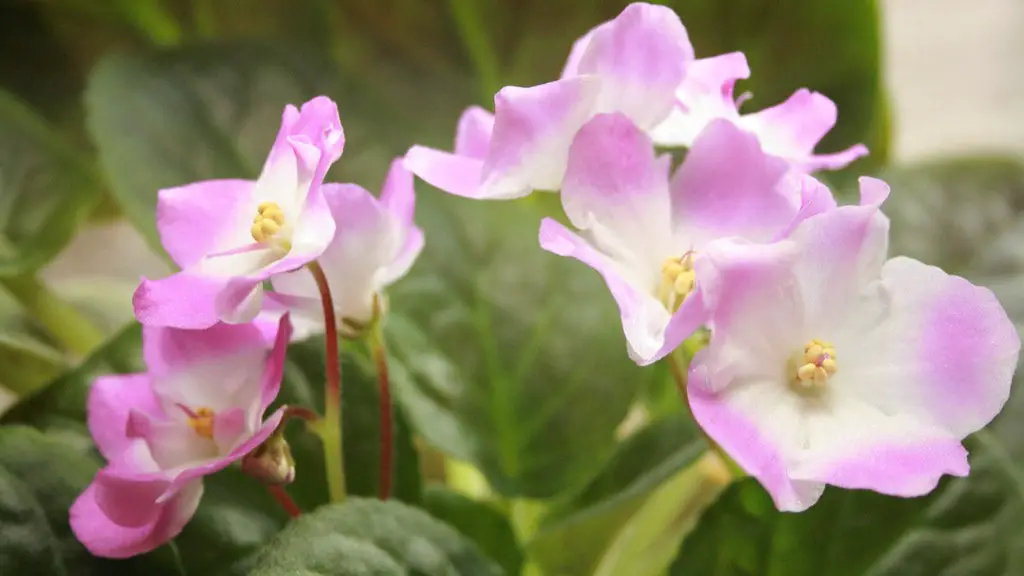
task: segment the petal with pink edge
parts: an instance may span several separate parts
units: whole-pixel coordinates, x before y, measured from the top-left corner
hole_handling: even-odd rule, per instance
[[[137,440],[127,437],[128,416],[133,409],[155,416],[162,414],[162,409],[151,388],[150,374],[102,375],[94,381],[90,389],[87,404],[87,421],[90,434],[102,455],[110,462],[130,466],[137,464],[133,457],[136,447]]]
[[[653,297],[639,290],[623,274],[619,266],[605,255],[599,252],[584,240],[555,221],[547,218],[542,221],[539,237],[541,248],[561,256],[572,257],[589,266],[601,274],[619,308],[624,331],[631,357],[640,364],[650,364],[662,352],[665,345],[665,332],[671,318],[664,306]]]
[[[882,290],[873,307],[883,310],[879,324],[865,327],[866,333],[851,335],[850,351],[851,379],[856,379],[858,397],[886,412],[905,414],[960,439],[982,428],[995,417],[1007,401],[1020,350],[1020,338],[1013,324],[991,291],[912,259],[898,257],[888,261],[881,270]]]
[[[145,325],[165,326],[188,329],[205,329],[220,321],[215,303],[226,282],[226,278],[218,278],[201,275],[185,271],[159,280],[150,280],[143,278],[141,284],[134,294],[133,303],[136,318]]]
[[[677,104],[667,118],[651,130],[652,139],[660,146],[691,146],[702,130],[712,121],[720,118],[736,121],[739,115],[733,92],[736,81],[750,77],[750,70],[744,54],[739,51],[693,61],[688,68],[685,78],[676,92]]]
[[[484,198],[482,188],[484,161],[481,159],[464,156],[416,145],[410,148],[405,155],[405,165],[411,172],[431,185],[450,194],[470,198]]]
[[[96,485],[90,485],[78,498],[70,510],[70,525],[77,538],[93,555],[111,558],[125,558],[145,553],[155,549],[177,536],[194,514],[203,493],[203,483],[197,480],[186,485],[164,504],[151,504],[157,511],[152,522],[137,526],[123,526],[112,521],[99,506],[96,500]]]
[[[598,114],[580,129],[571,146],[561,197],[566,214],[576,227],[585,230],[599,227],[614,236],[600,245],[606,252],[613,253],[606,244],[614,241],[623,259],[644,262],[653,270],[673,251],[668,188],[668,165],[656,158],[651,141],[624,114]]]
[[[477,197],[495,199],[508,199],[529,195],[533,189],[554,190],[560,189],[570,145],[578,130],[594,114],[601,89],[601,78],[594,76],[579,76],[528,88],[504,87],[495,97],[496,112],[491,147],[484,165],[484,181]]]
[[[458,122],[454,148],[454,154],[471,158],[484,159],[489,151],[494,125],[494,114],[478,106],[471,106],[462,113]]]
[[[577,75],[597,75],[603,79],[597,111],[610,112],[621,111],[645,130],[652,128],[665,119],[674,107],[676,100],[675,92],[684,80],[688,65],[694,58],[693,49],[684,26],[675,12],[668,7],[634,2],[628,6],[611,22],[594,30],[577,65]]]
[[[785,177],[789,169],[785,162],[764,153],[755,137],[743,131],[727,120],[714,120],[698,137],[671,182],[671,210],[675,229],[683,231],[698,244],[719,237],[735,235],[757,241],[768,241],[790,225],[799,208],[799,189],[788,185]]]
[[[244,218],[249,208],[249,201],[253,191],[254,183],[246,180],[210,180],[179,187],[160,190],[158,196],[156,222],[162,245],[179,267],[186,268],[196,264],[206,256],[236,245],[243,238],[239,239],[239,220]]]
[[[150,374],[158,377],[200,363],[213,362],[240,352],[256,350],[268,350],[272,347],[274,340],[268,340],[266,331],[256,324],[234,324],[218,323],[205,330],[192,330],[147,326],[143,328],[143,357]]]
[[[741,126],[757,135],[765,151],[785,159],[807,171],[822,169],[837,169],[868,153],[867,148],[859,144],[841,152],[828,155],[814,156],[814,148],[836,123],[838,112],[834,103],[824,95],[801,88],[784,102],[756,113],[745,115],[739,121]]]

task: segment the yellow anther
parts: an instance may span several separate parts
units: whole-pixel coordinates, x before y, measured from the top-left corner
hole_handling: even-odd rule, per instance
[[[696,277],[693,268],[693,252],[688,252],[681,257],[667,259],[662,263],[661,270],[662,278],[658,290],[658,298],[670,312],[675,312],[688,295],[694,290]]]
[[[804,348],[802,354],[797,353],[792,364],[796,366],[794,382],[798,389],[805,391],[820,390],[824,388],[830,377],[836,373],[838,368],[835,349],[830,343],[815,339],[807,343]]]
[[[195,410],[193,414],[190,414],[188,424],[198,435],[209,439],[213,439],[214,417],[214,411],[206,407],[202,407]]]
[[[253,220],[251,230],[251,234],[254,240],[261,243],[273,238],[285,223],[285,215],[279,205],[273,202],[262,202],[257,208],[257,213]]]

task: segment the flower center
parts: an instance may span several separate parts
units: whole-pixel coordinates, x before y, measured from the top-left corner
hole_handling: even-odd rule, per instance
[[[658,288],[658,298],[665,306],[667,310],[674,313],[695,287],[695,273],[693,267],[693,251],[688,251],[683,256],[676,258],[668,258],[661,265],[661,281]]]
[[[188,425],[200,436],[209,439],[213,438],[214,419],[215,413],[211,408],[201,407],[187,414],[189,415]]]
[[[251,228],[251,234],[254,240],[261,243],[271,240],[278,233],[285,222],[285,217],[284,213],[278,204],[274,202],[263,202],[258,206],[256,215]]]
[[[791,362],[793,378],[792,383],[795,389],[804,392],[823,390],[830,377],[837,372],[837,360],[836,351],[832,344],[818,339],[814,339],[806,344],[802,354],[795,354]]]

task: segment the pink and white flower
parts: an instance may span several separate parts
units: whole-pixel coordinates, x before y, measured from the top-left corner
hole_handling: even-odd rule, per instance
[[[714,244],[696,264],[714,326],[710,345],[693,359],[687,391],[693,415],[706,432],[742,467],[764,485],[782,511],[801,511],[816,503],[826,484],[908,497],[929,493],[944,474],[965,476],[970,468],[961,440],[993,419],[1007,399],[1020,348],[1019,335],[991,291],[912,259],[901,257],[886,260],[888,222],[878,208],[889,192],[883,181],[861,179],[862,205],[840,207],[807,219],[785,240],[769,245],[754,245],[735,238]]]
[[[716,119],[727,119],[756,136],[765,152],[786,160],[797,170],[809,172],[825,169],[839,169],[868,153],[867,148],[860,143],[838,152],[829,154],[815,154],[814,150],[820,141],[836,124],[838,113],[836,105],[825,95],[805,89],[798,90],[782,103],[751,114],[739,114],[739,103],[733,93],[736,81],[748,78],[750,74],[745,55],[736,52],[693,61],[676,93],[677,103],[670,115],[649,133],[658,145],[670,147],[681,146],[689,147],[707,124]]]
[[[454,154],[414,145],[406,155],[408,169],[429,183],[452,194],[481,199],[508,199],[527,195],[534,190],[559,190],[565,172],[569,147],[579,128],[598,113],[622,112],[643,130],[652,129],[666,119],[675,106],[675,91],[683,81],[694,54],[686,30],[676,14],[667,7],[635,2],[626,7],[616,18],[596,28],[576,44],[560,80],[532,87],[505,87],[495,97],[495,115],[473,106],[460,119]]]
[[[264,420],[263,415],[280,390],[287,343],[292,332],[286,315],[277,323],[217,324],[201,332],[144,326],[143,351],[148,373],[104,376],[94,382],[87,405],[89,431],[107,463],[70,509],[70,524],[77,538],[96,556],[127,557],[153,550],[178,534],[194,514],[203,492],[202,478],[233,464],[264,442],[282,422],[283,408]]]
[[[337,225],[337,234],[318,260],[330,287],[337,318],[343,333],[352,335],[375,319],[375,302],[380,302],[384,289],[405,275],[414,263],[424,245],[423,231],[414,224],[415,197],[412,174],[404,167],[402,159],[395,159],[383,185],[379,199],[363,188],[353,184],[324,184],[323,192]],[[276,276],[272,281],[274,291],[268,297],[277,308],[289,310],[299,339],[323,331],[323,314],[319,291],[311,275],[304,270]]]
[[[320,187],[329,166],[339,158],[344,146],[344,134],[335,104],[324,96],[306,102],[299,111],[291,104],[285,108],[280,130],[258,180],[210,180],[159,191],[157,226],[164,247],[182,271],[162,280],[143,280],[134,297],[135,314],[143,324],[195,329],[207,328],[220,321],[234,323],[251,321],[262,308],[262,283],[275,275],[300,268],[321,254],[334,235],[335,224]]]
[[[540,230],[540,245],[548,251],[580,260],[600,272],[618,305],[631,358],[644,366],[670,353],[706,321],[699,270],[694,267],[709,244],[722,237],[741,236],[757,242],[774,240],[786,231],[801,211],[801,179],[792,177],[786,162],[763,153],[755,137],[725,120],[713,121],[694,143],[685,161],[669,179],[670,157],[656,158],[651,140],[623,114],[598,115],[581,129],[571,146],[561,198],[566,215],[580,233],[574,233],[552,219],[545,219]],[[816,200],[819,189],[805,193],[806,213],[828,208],[827,203]]]

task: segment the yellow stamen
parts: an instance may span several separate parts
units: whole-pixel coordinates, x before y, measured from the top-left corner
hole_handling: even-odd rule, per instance
[[[264,242],[273,238],[285,223],[285,215],[279,205],[273,202],[263,202],[257,208],[257,213],[253,221],[251,232],[252,237],[258,242]]]
[[[202,407],[195,410],[193,415],[189,416],[188,424],[198,435],[209,439],[213,439],[214,416],[214,412],[211,408]]]
[[[686,298],[694,290],[696,277],[693,268],[693,252],[688,252],[681,257],[677,258],[669,258],[664,261],[661,268],[662,279],[658,289],[658,298],[670,312],[675,312]]]
[[[794,374],[794,384],[797,389],[803,391],[818,391],[823,389],[831,377],[836,373],[838,369],[836,351],[832,344],[817,339],[813,339],[805,345],[802,353],[796,355],[792,363],[795,367]]]

